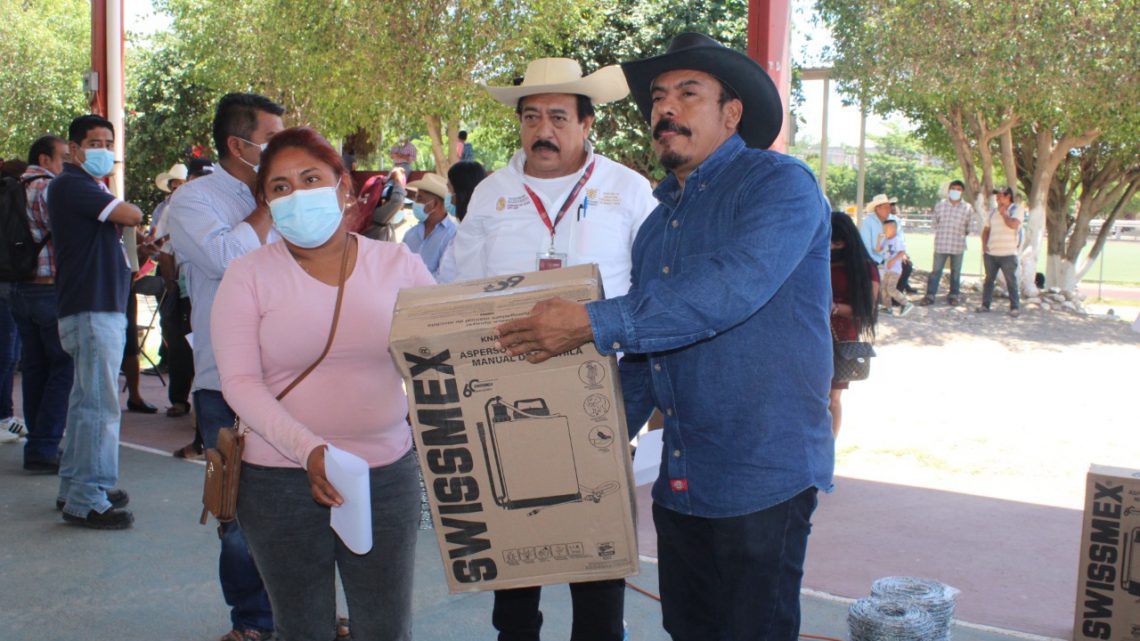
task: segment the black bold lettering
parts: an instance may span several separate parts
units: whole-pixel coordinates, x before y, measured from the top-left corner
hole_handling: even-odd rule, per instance
[[[455,531],[448,531],[445,535],[445,539],[449,544],[459,546],[448,551],[449,557],[453,559],[471,556],[490,549],[491,545],[490,541],[484,538],[475,538],[479,535],[486,533],[487,529],[485,522],[474,522],[450,518],[441,518],[441,526]]]
[[[1106,545],[1092,544],[1089,549],[1089,560],[1097,562],[1112,564],[1116,562],[1118,555],[1118,551],[1115,545]],[[1114,579],[1106,579],[1105,580],[1111,581]]]
[[[1106,486],[1099,483],[1095,483],[1095,490],[1094,501],[1099,501],[1106,498],[1112,499],[1119,503],[1123,503],[1122,493],[1124,488],[1123,485],[1111,486]]]
[[[441,503],[473,502],[479,498],[479,490],[477,482],[472,476],[453,478],[436,478],[433,483],[433,490],[436,497]]]
[[[1102,517],[1115,519],[1119,520],[1122,513],[1122,505],[1120,504],[1097,502],[1093,504],[1092,514],[1096,517]]]
[[[1101,581],[1111,583],[1115,581],[1116,577],[1116,569],[1114,565],[1099,563],[1092,563],[1087,567],[1086,574],[1089,581]]]
[[[423,409],[417,410],[417,420],[422,425],[434,428],[423,431],[423,443],[429,447],[436,446],[461,445],[467,443],[461,409],[457,407],[440,409]]]
[[[413,395],[417,404],[441,405],[459,403],[459,394],[456,380],[452,378],[442,380],[443,387],[441,390],[441,381],[437,379],[413,380]]]
[[[1119,542],[1120,537],[1119,522],[1102,519],[1091,519],[1092,532],[1090,539],[1092,543],[1098,543],[1116,546]]]
[[[430,358],[422,358],[414,354],[408,353],[404,354],[406,361],[411,364],[410,373],[413,378],[427,371],[432,370],[445,374],[454,376],[454,367],[447,363],[450,358],[450,353],[448,349]]]
[[[492,580],[497,577],[497,568],[493,559],[485,558],[469,561],[458,560],[453,562],[453,573],[458,581],[465,583],[472,583],[481,581]]]
[[[469,473],[473,468],[473,460],[469,451],[465,448],[457,448],[453,449],[432,449],[427,451],[426,457],[429,468],[434,474],[446,474]]]
[[[1085,638],[1090,638],[1106,640],[1110,639],[1111,635],[1111,627],[1109,623],[1101,621],[1084,621],[1082,627],[1082,633]]]

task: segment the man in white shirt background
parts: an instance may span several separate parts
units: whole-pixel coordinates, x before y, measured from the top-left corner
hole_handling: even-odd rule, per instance
[[[496,100],[517,110],[522,147],[505,168],[487,177],[474,191],[469,209],[441,266],[440,281],[464,280],[592,263],[599,264],[606,296],[624,295],[630,287],[631,248],[639,227],[657,204],[647,180],[635,172],[593,152],[588,137],[595,118],[593,106],[626,98],[629,89],[619,66],[606,67],[584,77],[577,61],[549,57],[531,62],[521,83],[510,87],[484,87]],[[623,629],[624,580],[575,583],[570,584],[574,612],[571,641],[621,641]],[[496,591],[493,621],[501,641],[538,641],[541,627],[540,587]]]
[[[1010,187],[994,191],[997,205],[989,214],[982,232],[982,241],[985,275],[982,305],[977,308],[977,312],[990,312],[997,275],[999,271],[1003,274],[1010,301],[1010,315],[1016,318],[1019,314],[1019,289],[1017,273],[1018,267],[1019,230],[1021,222],[1013,203],[1014,195]]]

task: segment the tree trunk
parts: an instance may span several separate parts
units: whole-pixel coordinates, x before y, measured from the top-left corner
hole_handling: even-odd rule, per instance
[[[978,179],[974,161],[973,153],[968,140],[960,109],[956,107],[951,109],[949,117],[938,115],[938,119],[946,129],[951,141],[963,174],[963,181],[966,187],[964,197],[968,202],[974,199],[980,192],[981,187]]]
[[[444,151],[442,136],[442,118],[438,115],[432,114],[425,117],[428,132],[431,143],[434,166],[433,171],[445,176],[448,166],[447,157]],[[442,174],[440,169],[442,166]]]
[[[1133,174],[1131,181],[1127,183],[1127,187],[1111,212],[1106,216],[1103,224],[1093,244],[1081,265],[1076,271],[1075,280],[1078,284],[1085,277],[1101,252],[1111,232],[1111,227],[1119,215],[1140,189],[1140,174]],[[1088,227],[1086,223],[1084,237],[1081,243],[1081,248],[1087,241]],[[1122,183],[1129,179],[1122,179]]]
[[[1020,272],[1021,288],[1024,295],[1028,297],[1036,295],[1038,291],[1034,281],[1046,222],[1049,191],[1057,168],[1071,150],[1077,147],[1087,145],[1100,134],[1095,131],[1089,131],[1077,136],[1066,135],[1054,144],[1051,127],[1037,123],[1036,142],[1036,150],[1032,172],[1032,183],[1028,198],[1029,208],[1029,218],[1023,243],[1021,249]]]
[[[1000,137],[1001,160],[1004,172],[1006,176],[1006,185],[1012,189],[1017,189],[1017,167],[1015,159],[1012,135],[1012,128],[1003,133]]]

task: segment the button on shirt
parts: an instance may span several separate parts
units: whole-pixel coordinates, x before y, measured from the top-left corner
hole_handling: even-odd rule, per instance
[[[596,161],[592,175],[556,229],[555,252],[567,254],[567,265],[599,264],[605,296],[611,297],[625,293],[630,285],[630,251],[639,227],[657,204],[647,180],[630,169],[594,153],[587,146],[587,159],[559,194],[547,194],[545,189],[534,189],[553,221],[562,205],[589,164]],[[550,232],[523,186],[532,180],[523,173],[525,153],[519,150],[505,168],[492,174],[479,184],[473,194],[467,213],[443,259],[439,275],[442,283],[537,270],[537,255],[550,250]],[[578,213],[584,199],[588,199],[583,216]]]
[[[226,269],[232,260],[262,246],[257,234],[249,224],[242,222],[255,208],[256,203],[249,187],[218,165],[213,173],[186,183],[172,196],[164,216],[181,272],[185,276],[192,304],[191,321],[194,332],[194,358],[195,372],[194,389],[221,390],[221,384],[212,347],[210,325],[211,311],[217,290]],[[281,237],[272,229],[267,243]]]
[[[830,208],[810,170],[800,161],[771,151],[747,149],[739,136],[733,136],[688,176],[683,192],[674,176],[667,177],[654,192],[661,204],[644,223],[633,247],[632,285],[627,295],[587,304],[596,345],[604,353],[626,350],[619,369],[630,429],[643,424],[654,405],[665,413],[664,453],[661,473],[653,489],[653,500],[682,514],[719,518],[750,514],[788,500],[809,487],[830,489],[834,455],[828,400],[832,366],[832,341],[828,324],[830,307]]]
[[[418,254],[433,276],[437,276],[442,256],[457,232],[458,223],[449,216],[445,216],[435,227],[429,235],[425,238],[426,225],[422,222],[408,230],[404,237],[403,241],[413,253]]]
[[[934,206],[932,221],[935,237],[934,253],[960,254],[965,252],[967,244],[966,237],[971,231],[975,217],[973,207],[962,199],[955,204],[946,199],[944,199]]]

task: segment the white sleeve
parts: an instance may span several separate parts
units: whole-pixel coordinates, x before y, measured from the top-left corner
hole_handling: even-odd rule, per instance
[[[495,195],[488,189],[480,189],[485,182],[474,191],[465,217],[458,227],[456,234],[444,257],[444,261],[450,261],[447,274],[441,274],[441,282],[456,282],[486,277],[486,263],[484,254],[486,243],[485,218],[493,213]],[[450,280],[444,281],[448,276]]]

